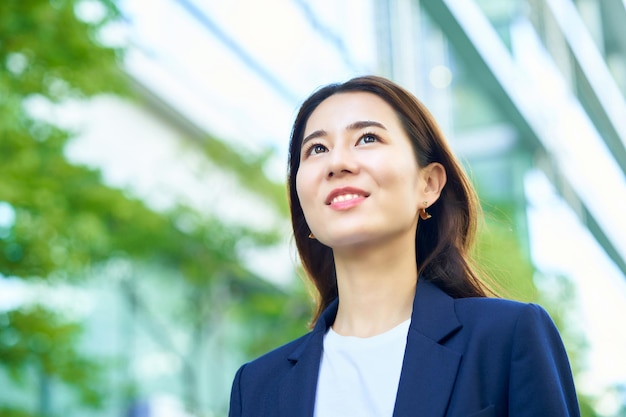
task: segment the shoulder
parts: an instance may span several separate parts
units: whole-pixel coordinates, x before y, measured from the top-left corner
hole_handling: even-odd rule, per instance
[[[453,300],[454,312],[460,324],[458,331],[441,342],[448,348],[459,353],[462,357],[456,383],[459,388],[459,398],[469,398],[464,394],[473,392],[477,389],[482,393],[493,396],[492,401],[502,412],[524,410],[525,415],[578,416],[577,401],[567,354],[555,325],[544,308],[536,304],[493,298],[462,298]]]
[[[539,305],[500,298],[480,297],[454,298],[435,283],[427,280],[418,283],[413,311],[413,319],[412,328],[434,340],[456,335],[449,340],[458,343],[482,343],[487,344],[494,340],[498,340],[500,344],[512,341],[534,325],[545,327],[550,331],[554,330],[554,325],[547,312]]]
[[[496,334],[500,336],[508,335],[512,338],[519,338],[528,339],[539,338],[544,339],[548,335],[551,340],[560,344],[560,339],[557,328],[550,316],[544,308],[538,304],[521,302],[504,299],[477,297],[475,298],[455,299],[455,312],[464,329],[471,332]]]
[[[294,360],[302,350],[308,346],[309,342],[314,336],[315,331],[308,333],[269,352],[245,364],[240,368],[238,373],[241,379],[253,381],[269,381],[279,377],[285,372],[292,368]]]
[[[315,356],[314,351],[317,344],[310,342],[324,338],[318,332],[313,331],[295,340],[277,348],[241,366],[237,372],[234,379],[231,394],[231,415],[250,415],[250,408],[246,413],[245,408],[251,406],[256,410],[254,415],[272,415],[271,410],[275,410],[276,402],[281,395],[281,387],[285,386],[285,379],[290,373],[298,359],[306,358],[310,359]],[[243,408],[243,414],[240,413]]]
[[[477,297],[463,298],[454,300],[455,310],[459,318],[470,320],[477,319],[497,322],[508,321],[516,321],[522,318],[527,317],[536,318],[542,320],[549,319],[549,315],[543,307],[537,304],[517,301],[499,298]]]
[[[323,314],[328,320],[320,319],[312,331],[249,362],[240,367],[235,376],[232,394],[234,398],[246,398],[251,405],[263,399],[278,398],[278,390],[285,378],[298,362],[305,365],[299,367],[303,372],[316,373],[319,366],[323,344],[324,335],[328,326],[328,321],[335,313],[337,303],[333,303]]]
[[[275,373],[282,367],[289,368],[289,358],[303,346],[304,346],[311,337],[312,331],[302,336],[279,347],[278,347],[247,363],[243,367],[247,375],[256,375],[268,373]]]

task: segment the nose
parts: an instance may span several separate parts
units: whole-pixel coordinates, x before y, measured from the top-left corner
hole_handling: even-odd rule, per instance
[[[328,159],[327,174],[328,178],[358,173],[359,166],[355,157],[353,148],[349,146],[336,146],[331,151]]]

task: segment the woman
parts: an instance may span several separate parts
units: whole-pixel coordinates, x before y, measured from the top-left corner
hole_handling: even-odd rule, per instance
[[[370,75],[320,89],[304,102],[295,121],[291,137],[288,179],[292,224],[301,262],[319,294],[312,332],[241,367],[235,376],[230,403],[230,417],[439,416],[579,416],[578,406],[569,363],[558,332],[546,312],[539,306],[486,297],[491,293],[474,272],[468,254],[474,238],[478,212],[477,200],[471,185],[427,109],[407,91],[388,80]]]

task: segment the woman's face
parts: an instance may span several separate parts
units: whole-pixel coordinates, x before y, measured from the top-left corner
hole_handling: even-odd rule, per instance
[[[419,210],[428,196],[426,192],[428,181],[423,171],[418,168],[411,143],[394,110],[383,100],[374,94],[365,92],[351,92],[332,95],[321,103],[311,115],[306,125],[300,156],[300,164],[296,177],[296,190],[308,225],[317,239],[333,249],[344,247],[382,243],[391,239],[406,238],[414,240]]]

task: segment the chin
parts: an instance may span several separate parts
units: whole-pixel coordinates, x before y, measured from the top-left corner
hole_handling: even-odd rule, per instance
[[[340,236],[336,236],[330,237],[321,242],[333,249],[344,249],[357,248],[372,245],[376,240],[371,235],[365,234],[359,233],[361,234],[353,234]]]

